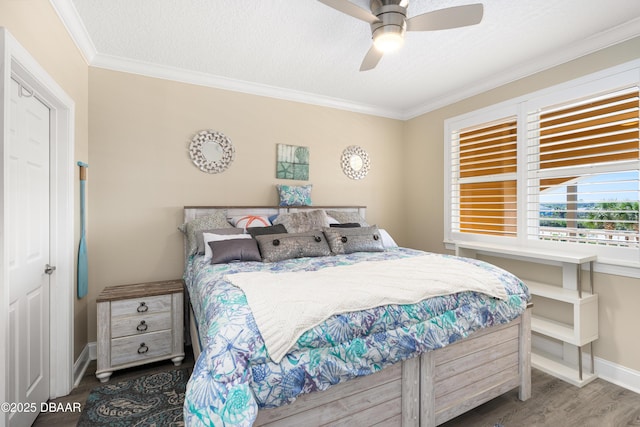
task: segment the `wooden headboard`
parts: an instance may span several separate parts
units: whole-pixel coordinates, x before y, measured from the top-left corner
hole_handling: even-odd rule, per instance
[[[278,214],[314,210],[320,209],[353,212],[357,212],[362,218],[366,218],[366,206],[307,206],[291,207],[269,206],[184,206],[184,221],[185,223],[194,219],[211,214],[218,210],[226,210],[228,219],[235,216],[256,215],[269,216]]]
[[[184,223],[188,222],[197,218],[213,214],[216,210],[226,210],[228,220],[232,217],[238,216],[255,215],[268,216],[280,214],[321,209],[326,210],[332,210],[350,212],[357,212],[363,219],[366,218],[366,206],[307,206],[291,207],[269,206],[184,206]],[[184,253],[186,259],[187,249],[187,241],[185,237],[184,242]]]

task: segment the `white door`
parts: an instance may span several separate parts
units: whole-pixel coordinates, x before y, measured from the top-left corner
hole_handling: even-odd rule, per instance
[[[8,401],[20,405],[15,409],[24,409],[9,415],[9,426],[29,426],[38,414],[41,402],[47,401],[49,393],[49,275],[44,271],[49,261],[50,194],[49,177],[50,162],[49,158],[50,110],[26,89],[12,79],[11,90],[11,108],[9,114],[10,131],[8,156],[9,160],[8,174],[9,192],[9,228],[8,232],[9,252],[9,374]]]

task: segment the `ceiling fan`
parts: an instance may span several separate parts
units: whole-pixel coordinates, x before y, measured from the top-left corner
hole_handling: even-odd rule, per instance
[[[370,12],[352,3],[348,0],[318,0],[322,3],[339,11],[370,24],[372,33],[373,45],[367,53],[360,67],[360,71],[365,71],[375,68],[384,54],[398,48],[403,44],[405,31],[427,31],[449,29],[478,24],[483,18],[483,5],[479,3],[447,8],[421,14],[407,19],[407,9],[409,0],[370,0]]]

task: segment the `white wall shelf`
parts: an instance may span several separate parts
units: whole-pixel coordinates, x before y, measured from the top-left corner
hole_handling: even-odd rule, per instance
[[[527,285],[531,294],[570,305],[573,313],[573,324],[564,323],[535,314],[535,304],[531,325],[532,331],[560,341],[577,349],[577,364],[570,363],[568,355],[560,358],[532,348],[532,366],[582,388],[598,376],[593,370],[593,343],[598,337],[598,295],[593,293],[593,264],[596,260],[596,255],[535,250],[502,245],[473,242],[456,242],[456,255],[475,259],[479,253],[501,257],[518,258],[530,262],[545,262],[552,261],[562,266],[563,278],[562,287],[521,278]],[[591,358],[591,372],[584,372],[582,364],[582,348],[588,344]],[[582,290],[582,266],[588,264],[590,289]]]
[[[537,350],[532,352],[532,366],[550,375],[554,376],[578,387],[582,387],[597,378],[597,374],[589,372],[583,372],[581,380],[576,374],[576,368],[572,365],[548,353]]]

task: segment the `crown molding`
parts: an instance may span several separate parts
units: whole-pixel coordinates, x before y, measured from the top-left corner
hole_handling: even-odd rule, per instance
[[[408,120],[479,94],[560,65],[630,39],[640,36],[640,17],[624,24],[584,39],[569,47],[565,46],[550,54],[530,60],[527,64],[514,67],[485,80],[463,87],[436,101],[427,103],[419,107],[405,111],[403,115],[403,120]]]
[[[394,119],[403,120],[402,114],[397,111],[376,106],[353,102],[352,101],[262,84],[250,82],[173,67],[97,53],[89,66],[151,77],[196,85],[291,101],[365,114],[379,116]]]
[[[407,110],[398,110],[300,91],[245,81],[125,58],[98,53],[72,1],[68,0],[49,0],[84,57],[89,66],[130,73],[208,87],[343,110],[399,120],[408,120],[454,103],[562,64],[640,35],[640,17],[619,26],[584,39],[568,47],[559,48],[555,53],[545,55],[517,66],[476,83],[451,91],[448,95]]]
[[[91,65],[98,52],[90,37],[86,28],[79,15],[75,6],[71,0],[50,0],[50,3],[57,14],[84,58],[87,64]]]

